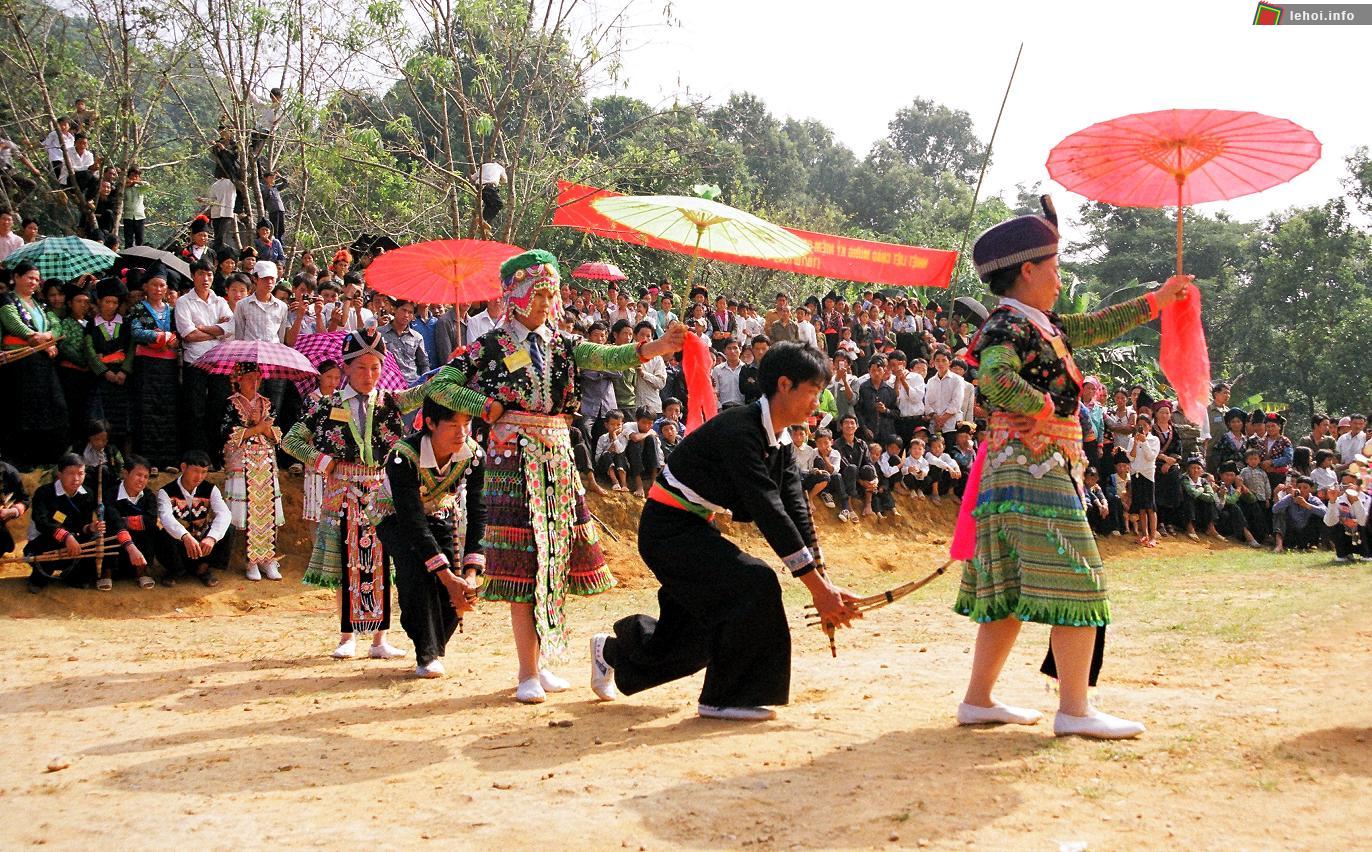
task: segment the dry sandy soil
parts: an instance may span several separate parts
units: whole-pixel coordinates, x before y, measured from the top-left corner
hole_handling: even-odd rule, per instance
[[[611,704],[596,703],[588,689],[584,637],[635,609],[653,611],[653,586],[633,550],[634,503],[614,496],[592,506],[625,540],[609,547],[622,588],[570,606],[575,656],[564,669],[575,689],[532,708],[512,701],[514,662],[503,611],[487,605],[450,646],[448,679],[420,682],[408,677],[414,662],[334,661],[331,596],[300,586],[302,538],[293,526],[284,584],[250,584],[234,571],[211,593],[194,584],[143,592],[125,581],[110,594],[58,588],[30,597],[16,567],[0,568],[0,614],[7,618],[9,662],[0,673],[0,712],[8,732],[0,776],[3,847],[244,848],[580,847],[584,848],[970,846],[997,848],[1343,848],[1366,847],[1372,776],[1372,630],[1365,621],[1372,574],[1366,566],[1333,566],[1326,556],[1263,556],[1232,546],[1170,542],[1148,554],[1113,540],[1106,545],[1117,615],[1098,704],[1150,724],[1145,738],[1124,744],[1054,739],[1049,726],[968,731],[951,723],[969,664],[973,627],[949,611],[955,581],[947,576],[840,636],[838,659],[831,659],[821,634],[801,626],[802,586],[787,585],[796,638],[792,703],[775,722],[743,725],[699,720],[694,713],[698,678]],[[835,575],[868,593],[927,572],[940,561],[953,510],[914,508],[886,527],[823,524],[822,535]],[[1047,630],[1030,625],[1003,676],[1002,698],[1048,710],[1054,701],[1037,669]],[[757,536],[735,530],[746,545],[762,552]]]

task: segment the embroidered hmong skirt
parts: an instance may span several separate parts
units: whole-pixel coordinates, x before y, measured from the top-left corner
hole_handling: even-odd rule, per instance
[[[1081,484],[1086,463],[1077,419],[1050,418],[1028,442],[1010,427],[1008,415],[993,414],[989,444],[974,513],[977,523],[976,556],[965,565],[954,610],[976,621],[989,623],[1012,615],[1023,621],[1070,626],[1105,626],[1111,621],[1102,563],[1083,508]]]
[[[274,446],[262,440],[250,440],[245,446],[230,448],[226,454],[226,466],[225,497],[229,506],[231,520],[235,527],[245,531],[247,563],[263,563],[276,559],[276,530],[285,523],[277,472]]]
[[[390,615],[390,583],[382,547],[368,512],[372,494],[380,486],[384,470],[354,463],[339,462],[325,482],[321,517],[316,529],[314,546],[303,579],[306,584],[343,590],[339,628],[343,633],[368,632],[389,629]]]
[[[588,512],[574,461],[567,423],[562,416],[509,411],[488,432],[484,493],[487,510],[487,522],[483,544],[487,559],[483,599],[534,604],[536,624],[546,657],[557,658],[565,648],[564,602],[567,594],[590,595],[606,591],[616,583],[606,566],[596,530]]]

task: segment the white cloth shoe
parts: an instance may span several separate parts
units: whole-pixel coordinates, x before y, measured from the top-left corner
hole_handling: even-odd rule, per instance
[[[998,703],[989,708],[980,707],[963,702],[959,704],[957,711],[957,721],[959,725],[1010,724],[1032,725],[1041,720],[1042,714],[1036,710],[1014,707]]]
[[[445,675],[446,671],[441,661],[436,658],[428,663],[416,667],[415,672],[415,676],[419,678],[439,678]]]
[[[571,685],[568,681],[562,678],[550,670],[545,668],[540,668],[538,678],[540,684],[547,693],[557,693],[567,691]]]
[[[355,656],[356,648],[356,643],[355,638],[351,638],[337,645],[331,656],[336,659],[350,659]]]
[[[403,650],[390,645],[383,641],[381,644],[372,644],[369,649],[368,656],[374,659],[399,659],[408,656],[407,652]]]
[[[256,563],[248,563],[245,573],[246,579],[250,581],[260,581],[262,576]]]
[[[546,699],[546,693],[538,677],[532,677],[518,683],[515,697],[518,702],[525,704],[534,704],[543,703]]]
[[[1087,716],[1073,716],[1059,711],[1055,716],[1054,731],[1055,736],[1078,736],[1101,739],[1124,739],[1136,737],[1145,732],[1145,726],[1141,723],[1112,716],[1091,708]]]
[[[613,701],[619,697],[614,681],[614,669],[606,661],[604,657],[604,646],[610,635],[602,633],[593,635],[590,640],[591,674],[590,684],[593,691],[602,701]]]
[[[261,574],[265,579],[273,581],[279,581],[283,578],[279,570],[279,563],[275,560],[271,560],[261,566]]]
[[[776,711],[770,708],[758,706],[736,707],[719,707],[702,704],[698,704],[698,715],[703,718],[708,718],[735,721],[763,721],[776,719]]]

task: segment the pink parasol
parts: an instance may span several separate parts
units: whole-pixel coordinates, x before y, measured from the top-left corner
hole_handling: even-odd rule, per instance
[[[627,276],[614,264],[606,262],[586,262],[579,265],[572,273],[571,277],[594,280],[617,281],[627,280]]]
[[[318,376],[317,371],[309,359],[298,351],[282,343],[256,340],[229,340],[218,344],[203,355],[194,365],[215,375],[230,375],[239,363],[257,363],[263,379],[279,379],[300,380]]]
[[[345,331],[335,331],[302,336],[297,339],[295,349],[316,367],[325,360],[331,360],[342,366],[341,358],[344,339],[350,333]],[[404,390],[408,384],[392,355],[388,353],[383,360],[382,373],[377,386],[382,389],[395,390]],[[309,376],[295,382],[302,398],[307,396],[318,387],[317,371],[314,376]]]

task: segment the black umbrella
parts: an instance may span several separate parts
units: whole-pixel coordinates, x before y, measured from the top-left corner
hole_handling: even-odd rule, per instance
[[[969,296],[963,296],[955,299],[953,305],[953,312],[955,316],[960,316],[971,322],[979,324],[985,322],[989,315],[988,309],[979,301]]]

